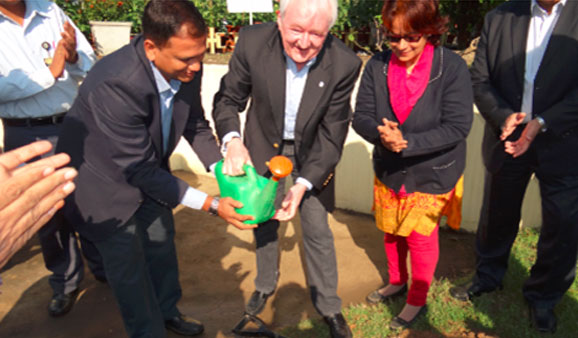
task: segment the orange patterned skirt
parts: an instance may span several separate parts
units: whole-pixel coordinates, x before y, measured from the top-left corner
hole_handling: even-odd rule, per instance
[[[462,175],[453,190],[444,194],[432,194],[417,192],[405,195],[396,193],[385,185],[376,177],[374,180],[374,203],[373,207],[375,214],[376,224],[379,229],[383,231],[394,235],[407,237],[414,231],[428,237],[439,223],[442,216],[447,216],[447,224],[452,228],[457,230],[460,226],[462,216],[461,211],[463,192],[463,175]]]

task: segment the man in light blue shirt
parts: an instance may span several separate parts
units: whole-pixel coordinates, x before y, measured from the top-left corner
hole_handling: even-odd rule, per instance
[[[4,127],[4,150],[11,150],[41,139],[51,141],[54,149],[60,130],[60,124],[77,95],[78,85],[95,61],[94,53],[86,39],[57,5],[45,0],[26,1],[22,0],[0,0],[0,114]],[[77,296],[84,269],[77,238],[71,225],[67,224],[59,212],[39,232],[42,249],[46,267],[53,273],[49,280],[54,293],[48,308],[49,314],[53,316],[62,316],[71,310]],[[100,256],[92,244],[81,238],[83,251],[91,269],[97,279],[106,282]],[[52,155],[52,151],[44,156]]]

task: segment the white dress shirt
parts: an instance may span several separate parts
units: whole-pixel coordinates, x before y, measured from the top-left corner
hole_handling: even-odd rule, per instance
[[[558,4],[554,5],[550,14],[539,5],[536,0],[531,0],[531,16],[528,33],[526,48],[525,68],[524,77],[524,90],[521,111],[527,113],[524,122],[529,122],[532,118],[534,87],[534,82],[546,49],[554,28],[559,18],[565,4],[567,0],[561,0]]]
[[[84,77],[95,61],[95,55],[90,45],[83,35],[74,24],[57,5],[46,0],[27,1],[26,2],[26,12],[22,26],[0,12],[0,118],[29,118],[49,116],[68,111],[77,95],[78,84]],[[63,75],[55,80],[48,67],[45,63],[45,59],[53,57],[57,44],[61,39],[64,21],[70,22],[75,29],[76,33],[78,60],[76,64],[66,64]]]

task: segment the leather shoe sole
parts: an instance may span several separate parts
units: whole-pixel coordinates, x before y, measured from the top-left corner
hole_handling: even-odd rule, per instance
[[[366,300],[367,302],[372,304],[383,303],[388,303],[396,298],[397,298],[403,295],[407,292],[408,288],[406,283],[401,289],[392,294],[385,296],[378,292],[382,288],[380,288],[371,292],[371,293],[367,295]]]
[[[76,301],[77,296],[80,290],[77,289],[67,294],[59,293],[54,294],[48,306],[48,311],[49,315],[53,317],[57,317],[62,316],[68,313],[72,308]]]
[[[199,335],[204,332],[204,327],[202,323],[194,319],[187,317],[183,315],[179,315],[165,321],[165,327],[170,330],[180,335],[191,336]]]
[[[544,333],[555,333],[557,325],[557,320],[554,312],[552,308],[543,308],[530,305],[529,306],[530,322],[532,327],[533,327],[538,331]]]
[[[467,301],[471,300],[476,297],[478,297],[485,293],[490,293],[497,290],[501,290],[503,287],[500,285],[496,287],[485,287],[478,283],[470,283],[464,286],[458,286],[450,288],[450,293],[452,297],[461,301]]]
[[[404,329],[409,327],[421,316],[427,312],[427,305],[424,305],[418,312],[411,320],[407,321],[397,316],[393,318],[389,325],[391,329],[395,330],[398,329]]]

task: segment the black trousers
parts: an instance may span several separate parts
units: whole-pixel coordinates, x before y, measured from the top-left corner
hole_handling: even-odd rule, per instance
[[[538,177],[542,203],[542,225],[537,250],[537,258],[523,287],[524,297],[531,303],[541,307],[552,307],[557,304],[574,281],[578,251],[578,176],[560,176],[548,172],[540,165],[532,146],[527,153],[518,158],[508,157],[499,171],[495,173],[486,172],[483,203],[477,232],[476,245],[477,261],[475,281],[489,287],[494,287],[501,284],[507,268],[510,251],[518,232],[523,198],[529,181],[533,173]]]
[[[129,221],[108,238],[94,243],[103,257],[107,277],[120,309],[126,330],[130,337],[144,337],[157,338],[166,336],[165,321],[180,314],[176,305],[181,296],[176,251],[174,243],[175,230],[172,210],[152,200],[147,198]]]
[[[97,278],[105,278],[104,270],[101,257],[96,248],[92,243],[81,236],[77,237],[72,225],[67,222],[59,210],[50,221],[38,231],[42,251],[46,268],[52,272],[49,282],[55,293],[69,293],[77,289],[84,275],[84,267],[80,249],[81,248],[90,269]],[[50,153],[43,155],[42,157],[53,155],[61,125],[44,125],[46,126],[19,127],[4,126],[4,142],[5,152],[41,140],[47,140],[52,143],[53,149]],[[79,249],[78,239],[81,245]]]

